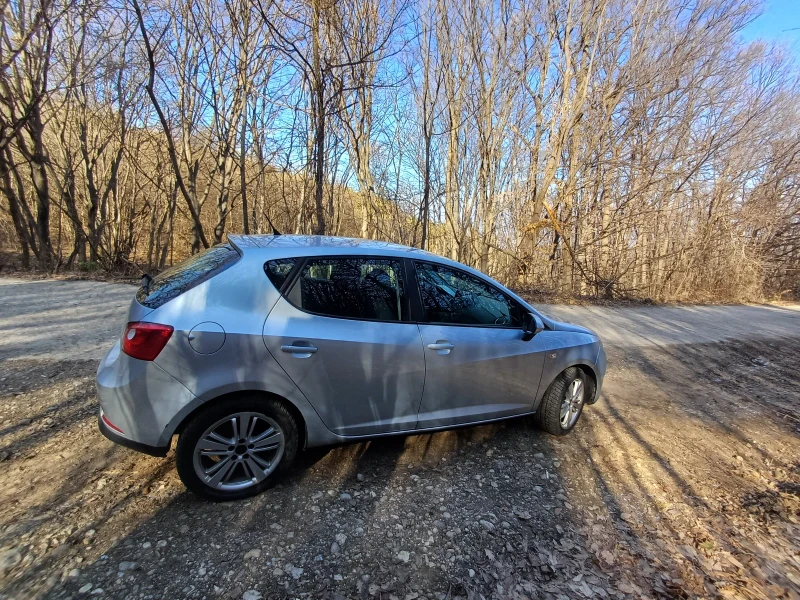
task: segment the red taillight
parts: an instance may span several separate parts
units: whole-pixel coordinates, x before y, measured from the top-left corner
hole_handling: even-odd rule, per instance
[[[130,322],[127,326],[122,338],[122,351],[130,356],[141,360],[150,361],[155,359],[169,340],[174,330],[171,326],[153,323],[139,322]]]

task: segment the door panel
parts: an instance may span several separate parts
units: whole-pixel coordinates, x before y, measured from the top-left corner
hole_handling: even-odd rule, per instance
[[[265,323],[263,333],[264,341],[270,352],[307,398],[330,430],[339,435],[361,435],[414,429],[424,383],[425,365],[419,330],[416,324],[404,322],[376,322],[334,318],[309,314],[294,307],[285,299],[281,297]]]
[[[420,332],[422,336],[426,363],[425,387],[419,415],[418,428],[447,426],[500,418],[530,412],[533,408],[544,364],[544,344],[538,336],[527,342],[522,340],[522,308],[498,288],[486,281],[452,266],[424,261],[414,261],[414,274],[418,285],[421,315]]]
[[[426,363],[426,379],[417,428],[439,427],[499,418],[530,412],[537,394],[544,361],[544,345],[539,335],[527,342],[521,340],[521,331],[515,329],[472,327],[420,324]]]

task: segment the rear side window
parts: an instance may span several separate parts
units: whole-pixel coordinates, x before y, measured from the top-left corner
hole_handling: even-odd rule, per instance
[[[277,289],[280,290],[291,272],[297,260],[293,258],[268,261],[264,266],[265,272],[270,280]]]
[[[287,295],[287,299],[295,306],[305,311],[325,316],[366,320],[399,321],[403,319],[405,302],[401,263],[397,260],[355,257],[351,258],[309,259],[303,267],[298,278]]]
[[[154,309],[159,307],[178,296],[215,276],[237,262],[241,256],[228,243],[204,250],[182,262],[164,271],[155,277],[146,291],[144,287],[139,288],[136,295],[137,301],[144,306]]]

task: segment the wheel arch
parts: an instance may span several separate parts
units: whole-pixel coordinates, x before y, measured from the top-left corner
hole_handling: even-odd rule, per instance
[[[537,411],[545,394],[557,377],[567,369],[574,367],[578,368],[591,378],[595,387],[595,394],[599,393],[598,384],[598,374],[596,365],[586,359],[579,359],[572,361],[555,365],[550,365],[550,369],[546,364],[542,377],[542,379],[536,399],[535,409]]]
[[[204,401],[200,400],[189,407],[188,411],[179,416],[173,430],[170,435],[180,435],[188,424],[196,415],[209,408],[229,401],[245,397],[259,396],[265,399],[270,399],[280,402],[289,412],[295,420],[298,426],[298,434],[300,438],[298,442],[298,448],[305,449],[308,439],[308,427],[306,419],[301,410],[290,400],[276,393],[258,389],[244,389],[224,393]]]
[[[596,370],[596,365],[592,365],[587,363],[578,363],[574,365],[572,365],[577,367],[582,370],[585,374],[591,378],[595,387],[596,391],[598,383],[598,378]]]

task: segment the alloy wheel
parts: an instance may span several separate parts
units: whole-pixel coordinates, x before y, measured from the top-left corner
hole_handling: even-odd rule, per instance
[[[196,474],[208,486],[222,491],[240,490],[256,485],[266,479],[277,467],[283,455],[285,444],[284,433],[276,421],[259,412],[239,412],[219,420],[207,429],[196,444],[194,450],[194,466]]]
[[[568,429],[573,426],[578,417],[582,405],[584,400],[584,385],[582,380],[578,377],[573,380],[568,386],[561,404],[560,415],[560,421],[562,429]]]

